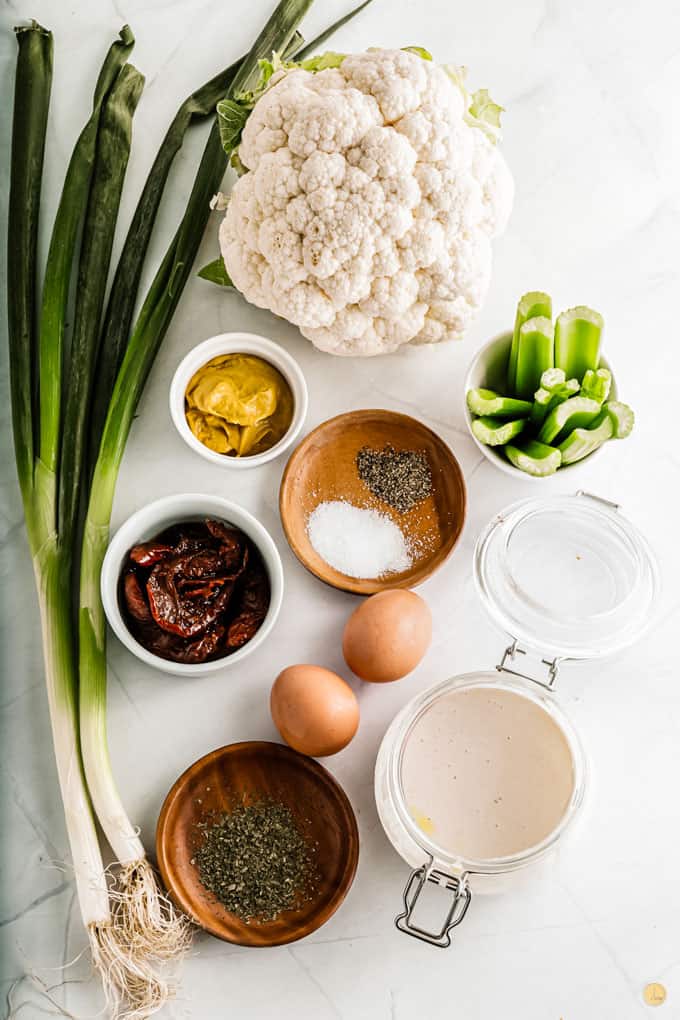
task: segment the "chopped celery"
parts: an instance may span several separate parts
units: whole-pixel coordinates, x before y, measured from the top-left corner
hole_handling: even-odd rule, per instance
[[[588,426],[600,412],[600,406],[596,401],[579,395],[562,402],[549,413],[538,435],[538,440],[542,443],[551,443],[557,440],[562,441],[574,428]]]
[[[614,429],[611,417],[606,410],[602,410],[588,427],[575,428],[559,446],[558,448],[562,456],[562,465],[572,464],[585,458],[602,444],[613,436]]]
[[[559,404],[576,395],[579,391],[579,385],[576,378],[554,385],[552,389],[546,388],[542,385],[535,393],[530,418],[531,423],[539,427],[551,411]],[[549,373],[544,372],[542,378],[542,382]],[[551,371],[559,372],[563,375],[562,370],[555,369]]]
[[[607,400],[611,387],[612,378],[609,370],[602,368],[600,369],[588,369],[585,373],[581,385],[581,394],[597,401],[602,404]]]
[[[552,322],[548,317],[535,317],[528,320],[520,326],[514,393],[521,399],[531,400],[541,381],[542,373],[554,366],[554,338]]]
[[[518,303],[508,368],[508,391],[513,394],[516,392],[516,374],[519,344],[519,334],[521,326],[528,320],[539,316],[550,319],[552,315],[552,303],[549,295],[542,292],[527,292]]]
[[[635,418],[633,410],[627,405],[621,402],[615,401],[610,401],[604,405],[604,409],[610,417],[613,428],[613,437],[619,439],[625,438],[632,432]]]
[[[557,317],[555,328],[555,365],[564,370],[567,377],[582,379],[588,369],[598,369],[600,340],[603,327],[603,319],[599,313],[585,306],[577,306],[562,313]]]
[[[505,452],[512,465],[533,476],[542,477],[555,473],[562,463],[562,456],[559,450],[535,440],[530,439],[518,445],[509,444],[505,446]]]
[[[526,423],[526,419],[503,422],[490,417],[479,417],[472,422],[472,432],[480,442],[486,445],[496,446],[503,445],[521,433]]]
[[[485,389],[470,389],[467,394],[467,404],[470,411],[474,414],[482,416],[502,417],[527,416],[531,410],[532,403],[500,395],[493,391]]]
[[[547,390],[552,391],[566,382],[566,375],[562,369],[555,367],[551,367],[543,372],[540,381],[540,387]]]
[[[542,387],[534,393],[534,400],[530,414],[530,422],[535,425],[540,425],[548,414],[553,397],[553,393],[549,390]]]

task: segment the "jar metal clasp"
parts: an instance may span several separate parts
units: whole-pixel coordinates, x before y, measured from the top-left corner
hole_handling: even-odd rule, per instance
[[[434,860],[430,855],[428,862],[411,872],[403,893],[404,911],[395,918],[395,924],[398,930],[437,947],[446,948],[451,944],[451,931],[463,921],[470,903],[471,895],[468,883],[468,873],[464,872],[458,877],[446,873],[434,867]],[[452,893],[452,898],[444,921],[439,931],[429,931],[413,922],[413,912],[420,895],[428,882],[439,886]]]
[[[559,666],[563,659],[557,657],[551,660],[543,658],[540,663],[548,668],[548,679],[543,679],[539,677],[530,675],[507,664],[508,662],[513,663],[517,655],[527,655],[526,651],[519,646],[517,640],[513,638],[512,642],[505,650],[500,662],[496,667],[497,671],[506,673],[537,684],[550,691],[554,690],[558,674]]]

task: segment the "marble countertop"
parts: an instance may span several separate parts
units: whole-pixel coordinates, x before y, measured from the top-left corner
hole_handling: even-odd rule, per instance
[[[240,668],[185,682],[145,667],[110,639],[110,734],[113,764],[127,807],[150,848],[161,800],[178,774],[204,752],[237,739],[277,739],[268,711],[268,691],[276,673],[289,662],[310,660],[344,673],[339,636],[354,599],[326,588],[305,573],[286,545],[276,509],[282,458],[254,472],[222,473],[191,452],[172,428],[166,400],[172,372],[187,349],[208,336],[233,329],[266,333],[298,358],[311,388],[307,428],[350,408],[381,406],[416,415],[446,438],[463,466],[469,491],[469,515],[462,541],[449,562],[420,590],[435,614],[433,647],[417,670],[402,682],[386,686],[356,685],[362,725],[351,747],[325,763],[347,791],[360,821],[361,853],[357,879],[344,905],[325,927],[289,948],[249,951],[199,935],[186,963],[181,998],[164,1014],[173,1018],[283,1020],[632,1020],[654,1014],[641,995],[647,982],[660,981],[669,995],[658,1016],[680,1018],[680,690],[677,661],[680,600],[678,394],[680,379],[677,333],[680,135],[672,98],[680,91],[680,11],[668,0],[645,5],[629,0],[528,0],[518,5],[492,0],[457,6],[446,0],[379,0],[332,41],[334,49],[421,43],[442,60],[460,63],[506,107],[504,149],[517,181],[517,198],[509,229],[496,245],[494,278],[484,311],[464,342],[369,360],[334,360],[314,350],[295,329],[192,277],[141,402],[117,488],[113,527],[149,500],[181,490],[222,494],[254,512],[274,536],[283,560],[288,592],[275,634]],[[637,409],[637,431],[581,472],[579,485],[620,502],[653,544],[661,560],[664,588],[654,625],[644,640],[616,658],[565,668],[557,696],[582,736],[590,761],[590,798],[582,822],[549,865],[503,895],[476,899],[450,950],[435,950],[397,933],[393,925],[408,871],[380,828],[373,799],[373,765],[382,733],[400,706],[435,680],[494,665],[505,642],[477,602],[470,560],[479,529],[503,506],[536,490],[500,472],[482,458],[464,429],[461,380],[474,350],[511,321],[518,294],[537,287],[551,291],[558,307],[587,302],[602,310],[607,321],[606,348],[624,396]],[[53,1008],[38,995],[31,974],[43,980],[67,1015],[94,1016],[101,1004],[83,957],[62,973],[83,952],[84,939],[71,876],[49,729],[34,590],[10,448],[5,360],[1,396],[4,479],[0,507],[0,563],[4,626],[0,732],[1,803],[0,1014],[35,1020]],[[116,250],[167,122],[187,93],[245,49],[271,7],[267,0],[221,3],[211,0],[4,1],[1,12],[0,69],[5,97],[10,95],[16,53],[10,26],[33,15],[55,31],[55,75],[45,183],[46,205],[53,211],[69,152],[90,104],[92,86],[104,49],[126,20],[138,37],[133,59],[148,78],[137,116]],[[181,213],[203,142],[198,129],[180,153],[152,249],[158,259]],[[308,20],[308,37],[347,7],[341,0],[318,2]],[[214,258],[217,218],[210,225],[198,262]],[[2,150],[9,147],[9,101],[2,109]],[[570,491],[572,484],[558,476],[546,485],[550,492]],[[1,192],[7,194],[7,169],[3,160]]]

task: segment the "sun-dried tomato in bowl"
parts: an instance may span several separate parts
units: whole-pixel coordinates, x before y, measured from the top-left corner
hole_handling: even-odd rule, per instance
[[[148,651],[165,659],[188,664],[218,659],[229,655],[251,640],[265,619],[270,601],[269,579],[259,551],[242,530],[213,519],[187,521],[170,526],[154,538],[134,546],[128,552],[120,579],[119,598],[122,615],[131,633]]]

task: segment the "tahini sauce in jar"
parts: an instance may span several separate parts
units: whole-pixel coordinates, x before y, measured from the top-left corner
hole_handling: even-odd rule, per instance
[[[413,724],[402,751],[401,782],[404,800],[413,819],[427,838],[452,855],[476,862],[519,854],[541,843],[553,833],[567,813],[575,788],[575,766],[572,751],[564,732],[550,713],[530,698],[507,689],[486,685],[476,688],[452,690],[434,701]]]

